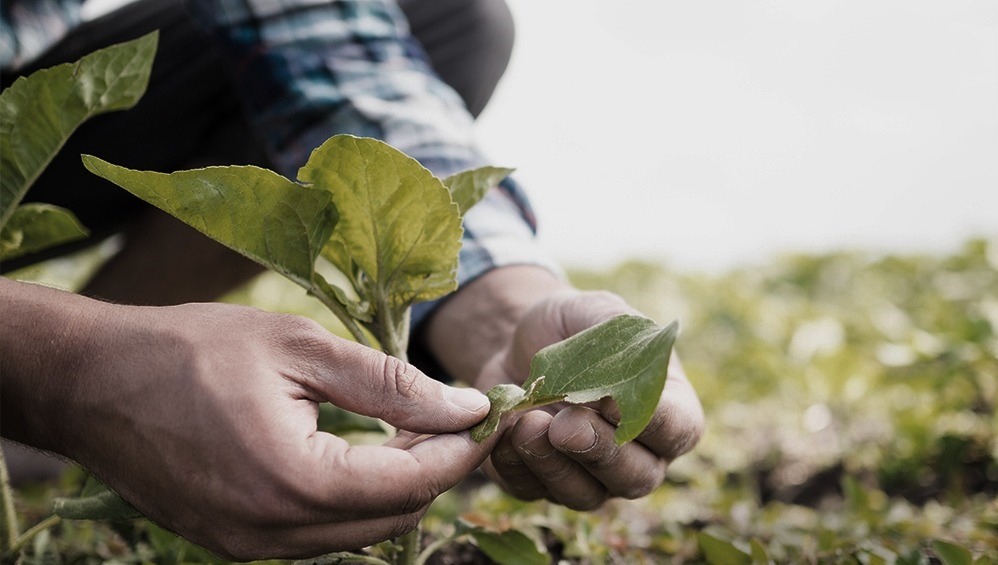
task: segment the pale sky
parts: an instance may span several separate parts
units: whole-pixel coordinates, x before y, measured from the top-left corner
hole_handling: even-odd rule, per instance
[[[516,167],[542,219],[541,240],[568,265],[601,266],[632,257],[666,261],[678,267],[716,269],[759,261],[779,251],[819,251],[846,247],[885,251],[947,251],[972,235],[998,238],[998,3],[991,0],[906,1],[813,0],[680,2],[660,0],[508,0],[517,23],[518,41],[511,67],[479,124],[479,136],[495,164]]]

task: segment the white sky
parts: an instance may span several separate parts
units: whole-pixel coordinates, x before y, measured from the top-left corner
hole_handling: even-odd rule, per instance
[[[517,23],[518,41],[510,69],[480,123],[480,137],[495,164],[516,167],[542,219],[542,241],[569,265],[603,266],[631,257],[662,260],[678,267],[716,269],[761,260],[775,252],[856,247],[880,251],[946,251],[971,236],[998,237],[998,4],[992,0],[907,1],[812,0],[683,2],[660,0],[508,0]]]

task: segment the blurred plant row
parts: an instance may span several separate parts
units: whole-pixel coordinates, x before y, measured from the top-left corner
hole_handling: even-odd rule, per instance
[[[578,287],[614,290],[657,321],[682,320],[677,351],[700,394],[708,417],[708,433],[694,452],[671,465],[668,485],[639,501],[613,501],[595,513],[577,513],[544,503],[515,501],[477,477],[440,498],[423,525],[430,538],[450,535],[459,520],[501,531],[518,530],[547,552],[554,563],[606,564],[675,563],[814,563],[979,564],[998,562],[998,240],[973,240],[951,255],[881,256],[858,252],[786,257],[720,274],[677,273],[661,265],[632,261],[607,272],[572,272]],[[142,521],[124,524],[66,522],[36,538],[31,563],[170,563],[211,561],[211,556]],[[310,315],[336,331],[336,321],[324,317],[323,308],[276,276],[265,275],[230,298],[266,309]],[[49,500],[78,490],[82,474],[71,470],[60,483],[19,490],[20,519],[29,525],[46,517]],[[438,563],[490,562],[469,542],[441,553]],[[26,275],[71,285],[54,265]]]

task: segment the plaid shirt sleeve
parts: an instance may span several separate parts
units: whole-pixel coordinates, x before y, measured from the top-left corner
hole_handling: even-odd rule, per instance
[[[0,69],[15,70],[34,59],[62,38],[81,21],[81,9],[83,0],[33,0],[29,2],[8,1],[0,2]]]
[[[190,12],[218,42],[232,65],[237,88],[254,125],[279,172],[293,179],[313,149],[334,134],[344,133],[381,139],[416,159],[440,177],[488,163],[473,142],[472,119],[457,94],[433,73],[421,48],[409,33],[403,14],[394,2],[383,0],[187,0]],[[462,285],[492,268],[512,264],[538,264],[560,274],[559,267],[535,242],[536,221],[524,193],[512,179],[507,179],[467,213],[457,281]],[[436,304],[419,304],[413,311],[413,324],[417,325]]]

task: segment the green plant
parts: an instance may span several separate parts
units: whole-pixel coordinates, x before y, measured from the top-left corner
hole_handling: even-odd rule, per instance
[[[130,170],[84,155],[85,167],[195,227],[203,233],[294,281],[329,308],[357,340],[404,360],[408,344],[409,310],[414,302],[437,298],[455,289],[462,214],[510,170],[486,166],[439,180],[414,160],[381,141],[338,134],[314,150],[295,183],[260,167],[230,166],[169,173]],[[639,316],[620,316],[536,354],[525,391],[515,385],[500,385],[487,393],[494,404],[489,417],[472,435],[480,441],[496,430],[503,413],[560,401],[586,403],[612,396],[622,412],[616,441],[633,440],[649,421],[664,387],[669,359],[677,328],[676,323],[664,328]],[[398,551],[388,552],[397,563],[422,563],[429,554],[420,552],[418,535],[400,540]],[[470,528],[462,533],[487,537],[493,535]]]
[[[355,339],[405,361],[409,335],[410,309],[414,303],[438,298],[457,289],[456,272],[462,234],[462,215],[511,170],[487,166],[440,179],[397,149],[377,140],[338,134],[315,149],[294,182],[266,169],[249,166],[226,166],[168,173],[130,170],[84,154],[86,168],[196,228],[208,236],[293,281],[331,310]],[[612,396],[622,413],[616,439],[620,443],[634,439],[649,422],[662,393],[677,324],[662,328],[647,318],[621,315],[537,354],[525,390],[513,385],[501,385],[488,393],[494,404],[489,417],[473,434],[478,441],[495,432],[504,413],[557,402],[586,403]],[[56,516],[68,519],[119,519],[135,517],[135,510],[110,491],[91,481],[81,498],[55,501]],[[470,535],[494,558],[509,563],[522,561],[528,544],[521,534],[465,526],[454,537]],[[422,563],[442,544],[454,538],[445,538],[421,551],[418,530],[383,548],[387,558],[396,563]],[[375,556],[340,553],[323,558],[330,563],[346,559],[385,563]],[[44,115],[58,117],[59,108],[44,107]],[[23,110],[11,103],[10,113],[23,117]],[[142,44],[151,58],[152,37]],[[110,84],[111,93],[122,86]]]

